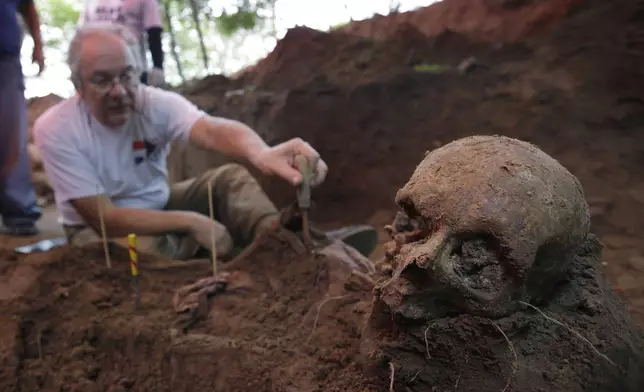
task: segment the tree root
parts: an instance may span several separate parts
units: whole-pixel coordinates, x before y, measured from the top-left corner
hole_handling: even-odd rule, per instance
[[[513,345],[509,338],[496,322],[492,321],[493,320],[489,320],[495,327],[503,336],[507,343],[510,350],[514,357],[514,360],[511,365],[512,370],[510,374],[507,379],[506,385],[501,392],[505,392],[509,387],[516,373],[518,365],[518,357]]]
[[[584,342],[599,356],[614,366],[618,368],[618,365],[605,355],[598,351],[591,342],[569,326],[553,318],[548,316],[542,311],[533,305],[522,301],[517,302],[536,311],[547,320],[567,329],[571,333]]]

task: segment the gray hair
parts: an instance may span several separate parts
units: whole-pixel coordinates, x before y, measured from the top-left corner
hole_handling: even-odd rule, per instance
[[[137,73],[142,72],[142,62],[138,48],[139,43],[137,39],[126,26],[117,23],[105,22],[91,22],[79,27],[70,43],[67,58],[67,62],[71,72],[71,80],[75,87],[79,88],[81,84],[80,65],[81,50],[83,42],[87,38],[98,35],[113,35],[119,37],[123,40],[126,47],[135,60],[135,65]]]

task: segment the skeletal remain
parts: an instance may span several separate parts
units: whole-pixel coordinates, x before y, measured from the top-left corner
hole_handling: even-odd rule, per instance
[[[531,144],[506,137],[476,136],[455,141],[429,153],[416,169],[409,181],[397,194],[396,201],[402,210],[391,229],[395,245],[388,246],[387,253],[396,272],[382,288],[380,298],[394,312],[410,318],[429,318],[454,313],[464,312],[489,317],[498,317],[516,311],[516,301],[547,297],[557,283],[564,277],[572,258],[589,231],[589,209],[578,180],[555,160]]]
[[[378,267],[379,275],[360,346],[365,373],[384,379],[389,377],[387,363],[397,363],[396,374],[405,380],[394,387],[412,392],[426,391],[428,386],[456,390],[456,380],[460,390],[573,391],[640,391],[643,381],[635,367],[643,363],[644,343],[641,332],[609,288],[599,269],[601,246],[590,232],[589,209],[578,180],[554,159],[529,143],[498,136],[476,136],[455,141],[429,153],[395,197],[401,211],[391,228],[386,260]],[[551,324],[555,317],[544,320],[544,314],[558,315],[576,328],[554,328]],[[476,372],[463,371],[463,360]],[[526,312],[527,304],[543,314]],[[422,230],[415,232],[414,222],[424,224]],[[627,368],[628,376],[611,362]]]

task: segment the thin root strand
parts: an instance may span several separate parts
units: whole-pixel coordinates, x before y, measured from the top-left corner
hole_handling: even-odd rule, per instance
[[[569,326],[547,315],[542,311],[538,308],[528,303],[521,301],[517,302],[530,308],[536,311],[547,320],[565,328],[571,333],[584,342],[588,344],[593,351],[599,356],[614,366],[618,368],[618,365],[605,355],[598,351],[592,343],[588,339],[584,337],[578,332],[573,329]]]
[[[308,344],[314,333],[317,327],[317,325],[319,321],[320,314],[322,306],[328,302],[334,300],[339,300],[347,297],[350,295],[344,295],[340,296],[330,297],[323,300],[318,304],[316,313],[316,317],[315,317],[312,330],[307,339],[305,343],[306,344]]]
[[[516,352],[512,343],[508,337],[498,324],[490,320],[490,321],[503,336],[507,343],[510,350],[514,357],[514,360],[511,366],[512,367],[512,371],[508,377],[505,387],[503,388],[501,392],[505,392],[509,387],[513,378],[516,373],[518,364],[518,357]]]
[[[430,354],[428,341],[427,334],[431,326],[431,325],[432,324],[428,325],[424,332],[424,338],[426,350],[427,358],[430,359],[431,359],[431,355]]]

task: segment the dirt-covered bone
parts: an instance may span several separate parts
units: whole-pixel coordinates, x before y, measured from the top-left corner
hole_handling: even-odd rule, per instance
[[[393,382],[393,390],[420,391],[437,390],[538,392],[543,391],[580,391],[589,392],[622,391],[636,392],[644,388],[644,336],[606,282],[601,265],[601,245],[589,230],[589,210],[578,180],[556,161],[534,146],[522,141],[496,136],[477,136],[455,141],[426,155],[406,185],[398,192],[396,200],[402,210],[387,230],[392,238],[386,249],[386,260],[379,266],[374,298],[362,337],[361,349],[367,374],[379,377],[383,383]]]
[[[489,317],[497,317],[509,314],[516,308],[516,300],[545,299],[564,276],[572,259],[589,231],[589,210],[579,181],[557,161],[529,143],[504,137],[490,136],[476,136],[455,141],[429,153],[417,168],[408,182],[397,194],[396,201],[409,218],[423,221],[428,229],[425,237],[401,247],[398,259],[405,265],[396,272],[412,281],[417,280],[419,293],[429,301],[415,299],[409,288],[398,287],[399,281],[394,281],[384,291],[401,290],[410,295],[390,296],[400,299],[400,303],[388,303],[391,307],[411,317],[436,317],[456,312],[464,312]],[[413,309],[408,309],[405,296],[414,303]]]

